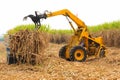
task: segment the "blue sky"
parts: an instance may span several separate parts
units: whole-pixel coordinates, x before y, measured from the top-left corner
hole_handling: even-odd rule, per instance
[[[44,10],[55,11],[63,9],[68,9],[74,14],[79,17],[82,21],[84,21],[86,25],[95,25],[116,20],[120,20],[120,4],[119,6],[120,1],[118,0],[68,0],[70,1],[66,0],[1,0],[0,3],[0,34],[3,34],[10,29],[14,28],[16,25],[25,24],[31,24],[32,22],[29,18],[27,21],[23,21],[23,17],[29,14],[34,14],[34,11],[44,12]],[[51,28],[58,29],[70,29],[70,27],[65,18],[61,16],[57,16],[59,17],[50,18],[41,22],[44,24],[50,24]]]

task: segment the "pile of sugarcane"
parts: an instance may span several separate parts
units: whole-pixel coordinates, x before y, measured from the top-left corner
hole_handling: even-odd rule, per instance
[[[49,40],[47,34],[43,32],[35,30],[36,31],[23,30],[21,31],[20,31],[14,34],[9,36],[9,42],[10,54],[14,54],[13,55],[16,59],[17,63],[26,63],[33,64],[37,64],[41,63],[43,54],[44,54],[44,51],[48,45]]]

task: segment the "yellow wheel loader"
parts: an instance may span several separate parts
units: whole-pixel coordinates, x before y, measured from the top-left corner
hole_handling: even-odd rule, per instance
[[[66,17],[69,22],[69,23],[72,28],[74,32],[74,34],[71,38],[70,42],[66,45],[61,48],[59,52],[59,57],[60,57],[67,60],[73,61],[77,61],[81,62],[85,61],[87,57],[91,56],[100,57],[105,57],[106,55],[106,48],[104,44],[103,43],[102,37],[98,37],[96,38],[92,37],[88,31],[87,27],[82,20],[81,20],[76,16],[69,11],[70,10],[64,9],[62,10],[61,10],[53,12],[49,12],[47,11],[43,14],[41,14],[39,15],[40,19],[44,18],[44,19],[55,16],[62,15]],[[76,30],[72,24],[72,22],[68,19],[70,19],[77,25],[77,29]]]

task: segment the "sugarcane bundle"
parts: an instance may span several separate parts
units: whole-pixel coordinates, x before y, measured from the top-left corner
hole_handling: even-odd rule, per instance
[[[10,53],[13,54],[13,55],[16,59],[18,64],[19,63],[26,63],[35,64],[39,64],[41,62],[43,54],[44,54],[44,50],[47,48],[49,40],[47,34],[43,32],[35,30],[35,31],[26,30],[22,30],[12,35],[10,35],[10,40],[9,38],[10,42],[9,40]]]

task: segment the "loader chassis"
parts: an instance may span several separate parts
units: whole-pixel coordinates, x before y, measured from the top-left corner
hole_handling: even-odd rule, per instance
[[[86,58],[90,56],[101,57],[105,57],[106,52],[106,48],[103,43],[102,38],[102,37],[93,38],[89,33],[87,27],[82,20],[81,20],[73,14],[68,10],[66,9],[62,9],[64,10],[61,10],[53,12],[46,13],[44,14],[45,18],[51,17],[59,15],[61,15],[65,16],[68,20],[74,32],[74,34],[73,34],[69,43],[61,48],[59,52],[59,57],[60,57],[67,60],[73,61],[77,61],[81,62],[86,60]],[[75,29],[71,22],[70,23],[69,18],[74,22],[75,22],[78,27],[79,28]]]

